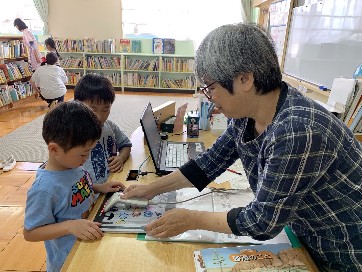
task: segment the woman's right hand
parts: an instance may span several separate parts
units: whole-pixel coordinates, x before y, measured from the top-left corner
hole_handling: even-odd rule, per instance
[[[132,185],[128,187],[123,191],[124,195],[121,197],[127,199],[129,198],[136,197],[138,197],[147,199],[151,199],[153,198],[158,194],[154,192],[153,192],[150,185]]]

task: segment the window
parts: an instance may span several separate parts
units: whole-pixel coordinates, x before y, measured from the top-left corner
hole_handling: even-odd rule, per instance
[[[148,38],[158,37],[165,38],[172,38],[180,40],[194,40],[196,49],[207,34],[216,27],[229,23],[234,23],[241,22],[242,18],[242,9],[240,0],[230,0],[225,3],[225,1],[215,0],[184,0],[180,1],[158,0],[148,1],[150,0],[122,0],[122,12],[123,34],[125,38],[133,37]]]
[[[13,23],[15,18],[20,18],[26,23],[28,27],[32,32],[34,34],[43,34],[43,28],[44,24],[40,18],[32,0],[18,0],[14,1],[4,0],[0,0],[0,6],[1,10],[0,17],[0,34],[20,34],[20,32],[14,27]]]

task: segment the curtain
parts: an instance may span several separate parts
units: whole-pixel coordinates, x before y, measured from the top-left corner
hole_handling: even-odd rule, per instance
[[[244,22],[248,22],[252,21],[252,11],[251,4],[252,0],[241,0],[242,12],[242,18]]]
[[[35,7],[40,17],[44,24],[44,28],[43,28],[45,36],[47,33],[48,35],[48,0],[33,0]]]

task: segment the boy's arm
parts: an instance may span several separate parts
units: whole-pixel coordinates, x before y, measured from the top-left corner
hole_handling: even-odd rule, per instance
[[[99,229],[100,223],[95,222],[84,219],[77,220],[69,220],[58,223],[51,224],[37,227],[31,230],[28,230],[24,228],[23,232],[25,240],[33,242],[40,241],[51,240],[59,238],[68,235],[73,235],[80,239],[85,240],[92,240],[99,239],[103,236],[103,232]]]
[[[124,163],[127,159],[129,156],[131,151],[131,147],[127,147],[129,146],[122,148],[117,156],[110,157],[109,160],[109,168],[110,172],[119,172],[123,171],[123,167]]]
[[[119,156],[122,161],[123,162],[124,162],[128,159],[129,155],[130,157],[131,147],[125,147],[119,151],[119,153],[118,158]]]

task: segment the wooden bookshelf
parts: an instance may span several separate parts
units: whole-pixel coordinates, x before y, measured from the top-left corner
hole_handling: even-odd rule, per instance
[[[0,41],[1,45],[0,50],[0,64],[5,64],[21,62],[27,61],[26,50],[24,45],[20,45],[17,48],[17,52],[14,48],[6,49],[11,51],[4,51],[4,44],[11,44],[11,41],[20,41],[24,38],[21,36],[0,36]],[[0,107],[0,111],[8,110],[13,107],[31,99],[35,97],[34,93],[33,95],[25,97],[15,101],[12,101],[9,103]],[[25,82],[30,81],[31,75],[23,77],[12,80],[7,79],[5,83],[4,81],[1,85],[12,85],[17,82]],[[12,57],[7,57],[9,53]],[[11,45],[14,46],[16,45]]]

